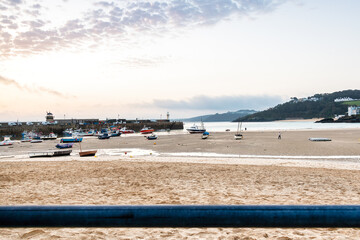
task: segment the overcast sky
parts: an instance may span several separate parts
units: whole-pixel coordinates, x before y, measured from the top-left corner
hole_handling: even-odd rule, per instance
[[[171,118],[180,118],[245,109],[263,110],[289,100],[290,97],[307,97],[315,94],[351,89],[359,89],[360,69],[360,0],[337,0],[214,0],[126,1],[122,0],[104,1],[80,0],[0,0],[0,121],[11,121],[44,120],[46,111],[50,111],[58,118],[158,118],[170,111]]]

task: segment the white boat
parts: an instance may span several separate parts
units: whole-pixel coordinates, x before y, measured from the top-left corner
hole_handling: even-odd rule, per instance
[[[189,128],[185,130],[187,130],[190,134],[200,133],[203,133],[207,130],[204,127],[204,125],[202,121],[201,120],[201,125],[200,127],[195,124]]]
[[[11,141],[10,137],[6,136],[4,136],[4,140],[0,142],[0,146],[8,146],[13,145],[13,141]]]
[[[41,143],[44,141],[41,139],[34,139],[29,142],[31,143]]]
[[[235,133],[234,138],[235,140],[239,140],[243,139],[243,135],[241,133],[241,129],[242,121],[240,126],[240,122],[238,122],[238,128],[236,134]]]
[[[57,139],[57,135],[52,132],[48,135],[42,136],[41,139],[44,140],[56,140]]]

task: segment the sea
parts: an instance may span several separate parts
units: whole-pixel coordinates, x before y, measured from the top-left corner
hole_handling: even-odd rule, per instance
[[[298,130],[320,130],[343,129],[349,129],[360,128],[360,123],[316,123],[312,121],[275,121],[271,122],[241,122],[241,130],[252,131],[275,131]],[[204,126],[207,131],[216,132],[223,132],[228,129],[231,131],[236,131],[238,127],[238,122],[203,122]],[[195,124],[201,127],[201,122],[184,122],[184,132],[188,128]]]

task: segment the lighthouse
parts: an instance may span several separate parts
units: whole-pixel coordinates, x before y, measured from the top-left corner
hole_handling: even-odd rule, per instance
[[[46,122],[48,122],[53,123],[54,121],[54,115],[50,112],[46,112]]]

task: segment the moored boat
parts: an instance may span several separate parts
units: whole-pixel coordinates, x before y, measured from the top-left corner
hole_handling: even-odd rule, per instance
[[[61,149],[70,148],[72,148],[74,143],[66,143],[64,144],[58,144],[54,147]]]
[[[41,139],[44,140],[56,140],[57,139],[57,135],[52,132],[48,135],[41,136]]]
[[[8,146],[13,145],[13,141],[9,139],[11,138],[8,136],[4,136],[4,140],[0,142],[0,146]]]
[[[240,126],[240,122],[238,122],[238,126],[236,134],[235,133],[234,138],[235,140],[239,140],[243,139],[243,134],[242,136],[241,131],[242,121]]]
[[[62,143],[66,143],[77,142],[82,142],[83,138],[73,137],[75,138],[71,137],[69,138],[63,138],[59,141]]]
[[[135,131],[130,129],[128,129],[125,127],[124,127],[120,129],[120,132],[123,134],[128,134],[135,133]]]
[[[152,135],[145,137],[149,140],[156,140],[157,139],[157,135],[152,134]]]
[[[203,124],[201,121],[201,125],[200,127],[195,124],[189,128],[187,129],[186,129],[190,134],[203,133],[207,130],[205,129]]]
[[[29,142],[32,143],[41,143],[44,141],[41,139],[33,139]]]
[[[140,131],[141,134],[149,134],[154,132],[154,129],[153,128],[144,126]]]

